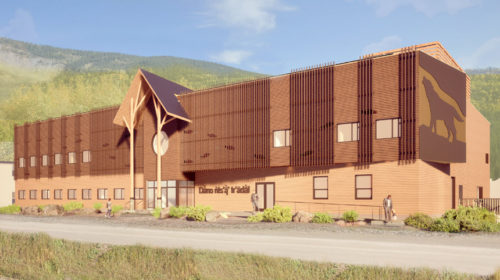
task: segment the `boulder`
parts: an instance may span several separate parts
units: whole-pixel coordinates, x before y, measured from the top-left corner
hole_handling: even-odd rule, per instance
[[[22,207],[22,214],[25,215],[38,215],[40,211],[39,207],[37,206],[25,206],[27,207]]]
[[[220,212],[220,217],[224,219],[227,219],[229,215],[229,213],[227,212]]]
[[[56,216],[60,215],[64,213],[64,209],[62,206],[58,205],[46,205],[41,212],[42,215],[47,216]]]
[[[293,215],[292,220],[293,222],[308,223],[311,221],[314,215],[310,213],[303,211],[298,211]]]
[[[205,220],[208,222],[215,222],[220,215],[219,212],[215,211],[211,211],[207,213],[206,216]]]
[[[170,217],[169,214],[170,209],[169,208],[165,208],[163,209],[162,209],[160,213],[160,217],[158,218],[162,219],[165,219]]]

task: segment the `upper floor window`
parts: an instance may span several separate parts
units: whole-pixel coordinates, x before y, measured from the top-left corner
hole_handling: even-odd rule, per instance
[[[25,166],[25,160],[22,156],[20,159],[19,157],[19,166],[20,168],[24,168]]]
[[[281,147],[290,146],[290,130],[288,129],[286,130],[277,130],[273,132],[273,136],[274,142],[273,140],[274,145],[272,146],[277,147]]]
[[[394,119],[390,119],[378,120],[376,122],[376,139],[396,138],[401,136],[401,118],[392,118]]]
[[[47,166],[48,164],[48,155],[43,155],[42,158],[42,166]]]
[[[35,167],[36,165],[36,156],[31,156],[30,159],[30,165],[31,167]]]
[[[84,163],[90,162],[91,160],[91,155],[89,150],[85,150],[87,151],[83,151],[83,156],[82,158]]]
[[[60,165],[62,162],[62,155],[58,153],[56,153],[54,157],[55,161],[55,165]]]
[[[340,142],[358,141],[359,139],[359,122],[358,122],[353,123],[337,124],[337,141]]]
[[[68,155],[68,162],[69,164],[73,164],[76,163],[76,153],[74,152],[69,152]]]

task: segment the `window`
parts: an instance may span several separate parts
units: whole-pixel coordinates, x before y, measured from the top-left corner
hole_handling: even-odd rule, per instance
[[[392,119],[377,120],[376,123],[376,139],[396,138],[401,136],[401,119],[399,118],[394,118]]]
[[[478,186],[477,189],[478,195],[478,199],[483,199],[483,188],[482,186]]]
[[[25,161],[23,157],[19,158],[19,166],[20,168],[24,168],[25,166]]]
[[[354,123],[338,124],[337,127],[337,142],[341,142],[358,141],[359,139],[359,124],[360,123],[356,122]]]
[[[372,199],[372,175],[356,175],[355,178],[355,198],[358,199]]]
[[[46,200],[49,199],[50,199],[50,190],[46,189],[42,190],[42,199]]]
[[[314,190],[313,198],[316,199],[328,199],[328,177],[326,176],[319,176],[317,177],[313,177],[313,192]]]
[[[281,147],[290,146],[290,130],[288,129],[286,130],[280,130],[274,131],[273,136],[274,134],[273,140],[274,138],[274,147]]]
[[[43,155],[42,158],[42,166],[47,166],[48,164],[48,155]]]
[[[485,155],[485,163],[488,164],[489,164],[489,155],[487,152]]]
[[[55,165],[60,165],[62,162],[61,154],[57,153],[55,155]]]
[[[82,158],[84,163],[90,162],[91,160],[91,156],[90,151],[86,150],[88,151],[83,151],[83,155]]]
[[[68,189],[68,200],[75,200],[76,198],[76,189]]]
[[[37,190],[30,190],[30,200],[35,200],[37,197]]]
[[[114,199],[117,200],[123,200],[124,198],[124,188],[115,188],[114,191]]]
[[[91,198],[91,189],[82,189],[82,199],[85,200],[90,200]]]
[[[98,199],[100,200],[104,200],[108,198],[107,189],[98,189]]]
[[[25,190],[21,190],[19,191],[18,192],[18,199],[20,200],[24,200],[25,198]]]
[[[144,188],[137,188],[133,191],[135,192],[134,194],[135,200],[143,200],[144,198]]]
[[[55,190],[54,191],[54,199],[59,200],[63,199],[62,198],[62,189],[57,189]]]
[[[68,162],[69,164],[73,164],[76,163],[76,153],[74,152],[69,152],[68,155]]]
[[[31,167],[35,167],[36,165],[36,158],[35,156],[31,156],[30,159],[30,165]]]

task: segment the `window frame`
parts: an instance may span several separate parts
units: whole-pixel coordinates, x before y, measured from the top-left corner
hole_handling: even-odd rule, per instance
[[[61,165],[63,161],[62,154],[60,153],[55,153],[54,156],[54,164],[57,165]]]
[[[25,168],[25,161],[24,157],[20,157],[19,160],[19,168]]]
[[[49,200],[50,198],[50,190],[48,189],[42,189],[41,192],[41,199],[44,200]]]
[[[91,200],[92,198],[92,189],[82,189],[82,200]]]
[[[313,176],[313,199],[317,199],[328,200],[329,198],[329,187],[328,183],[329,179],[328,176]],[[315,183],[316,179],[317,178],[326,178],[326,189],[316,189]],[[316,191],[318,190],[322,191],[326,190],[326,197],[317,197],[316,195]]]
[[[344,123],[339,123],[337,124],[336,135],[337,133],[336,141],[337,143],[352,142],[359,141],[360,137],[360,133],[359,122],[348,122]],[[347,140],[339,141],[339,134],[340,136],[339,130],[339,126],[341,126],[342,125],[350,125],[351,135],[350,140]],[[356,139],[354,139],[354,131],[356,130],[356,135]],[[356,127],[356,129],[355,129],[354,127]]]
[[[25,200],[25,190],[18,190],[18,200]],[[21,195],[22,193],[22,197]]]
[[[36,160],[36,156],[30,156],[30,167],[36,167],[36,162],[37,164]]]
[[[355,200],[372,200],[373,198],[373,174],[356,174],[354,178],[354,182]],[[370,178],[370,188],[358,188],[357,185],[357,177],[360,176],[369,176]],[[358,197],[358,189],[362,190],[366,190],[369,189],[370,191],[370,198],[362,197]]]
[[[113,194],[114,200],[124,200],[125,188],[114,188],[113,191],[114,193]],[[121,198],[116,195],[117,194],[117,190],[120,190],[121,192]]]
[[[82,152],[82,161],[83,163],[87,163],[91,162],[91,154],[90,150],[86,150]],[[87,157],[86,155],[87,153]]]
[[[106,188],[98,188],[97,191],[97,199],[100,200],[107,200],[108,198],[108,189]],[[101,198],[101,191],[104,191],[104,195],[105,194],[103,198]]]
[[[389,139],[396,138],[400,138],[402,133],[402,119],[399,117],[395,117],[397,118],[389,118],[379,119],[375,120],[375,139],[378,140]],[[390,128],[391,133],[391,137],[383,137],[379,138],[378,135],[378,123],[384,121],[390,121],[391,125],[391,130]],[[397,120],[398,120],[398,135],[396,136],[394,136],[394,121]]]
[[[280,129],[278,130],[273,130],[273,148],[279,148],[286,147],[290,147],[291,145],[290,133],[291,129]],[[275,134],[283,131],[285,140],[284,141],[284,145],[278,146],[276,144],[275,138]]]
[[[62,200],[63,198],[62,199],[63,194],[63,190],[61,189],[55,189],[54,192],[54,200]],[[55,194],[59,193],[59,197]]]
[[[76,164],[77,161],[76,156],[76,152],[68,152],[68,164]]]
[[[136,200],[138,199],[143,200],[144,198],[144,192],[145,188],[135,188],[134,191],[134,199]],[[139,197],[137,197],[137,195],[139,192]]]
[[[76,200],[77,198],[77,194],[76,189],[68,189],[67,192],[67,199],[70,200]],[[73,195],[74,196],[70,196],[70,191]]]
[[[29,196],[30,194],[30,200],[36,200],[37,198],[37,190],[30,190]],[[32,195],[33,194],[35,195]]]
[[[49,158],[47,154],[43,154],[45,155],[42,155],[42,166],[48,166],[49,164],[48,165],[49,161]]]

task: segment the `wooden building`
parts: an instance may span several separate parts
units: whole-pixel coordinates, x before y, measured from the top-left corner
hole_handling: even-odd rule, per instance
[[[193,91],[141,69],[137,73],[121,106],[15,126],[15,170],[17,203],[21,205],[63,204],[72,200],[82,201],[88,207],[102,199],[112,198],[114,202],[131,209],[144,209],[177,205],[208,205],[217,210],[252,210],[250,193],[258,192],[260,208],[268,208],[278,204],[300,210],[339,213],[353,208],[364,215],[379,215],[383,198],[391,194],[398,214],[405,215],[416,212],[438,215],[458,204],[461,198],[487,197],[489,193],[489,123],[470,102],[470,79],[438,41],[426,44],[369,55],[355,61],[294,71],[288,74],[198,91]]]

